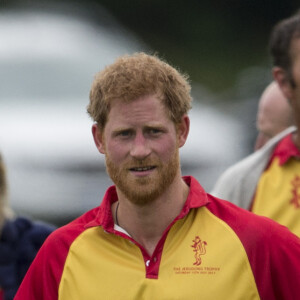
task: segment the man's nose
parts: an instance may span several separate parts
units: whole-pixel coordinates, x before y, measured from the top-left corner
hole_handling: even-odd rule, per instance
[[[150,154],[151,151],[147,140],[142,133],[137,133],[133,141],[130,153],[131,156],[138,159],[142,159],[146,157]]]

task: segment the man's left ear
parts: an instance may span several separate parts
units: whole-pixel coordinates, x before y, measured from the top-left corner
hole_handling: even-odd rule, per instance
[[[103,131],[101,130],[97,124],[93,124],[92,129],[92,133],[94,140],[95,144],[97,148],[100,153],[105,154],[105,146],[104,142]]]
[[[182,147],[185,143],[187,139],[189,132],[190,124],[190,120],[188,116],[188,115],[185,114],[182,118],[180,123],[177,124],[177,128],[178,144],[179,147]]]
[[[293,89],[290,82],[287,72],[280,67],[273,67],[272,72],[273,77],[279,86],[282,92],[287,99],[291,99]]]

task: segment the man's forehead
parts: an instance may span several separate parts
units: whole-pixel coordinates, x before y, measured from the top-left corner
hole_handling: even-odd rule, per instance
[[[156,109],[160,111],[163,111],[167,113],[167,109],[164,102],[155,94],[151,95],[146,95],[142,96],[132,99],[128,100],[120,99],[112,99],[110,103],[110,108],[108,113],[108,117],[110,115],[112,111],[115,113],[121,113],[125,112],[129,114],[144,110],[151,109],[151,110]]]
[[[133,122],[136,119],[143,120],[143,119],[151,121],[160,121],[166,118],[172,121],[170,114],[163,101],[154,95],[145,96],[129,101],[124,101],[121,99],[116,99],[112,100],[111,105],[109,111],[107,115],[107,121],[112,120],[115,118],[125,119],[131,118]]]

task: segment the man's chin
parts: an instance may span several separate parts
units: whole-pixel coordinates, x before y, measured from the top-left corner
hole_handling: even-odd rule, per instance
[[[128,198],[130,202],[138,206],[145,206],[149,204],[154,202],[157,198],[157,194],[153,193],[136,193],[136,192],[129,195],[128,194]]]
[[[146,177],[138,177],[134,179],[134,184],[141,185],[143,186],[150,185],[152,180],[150,179],[152,178]]]
[[[138,179],[140,180],[135,181],[133,185],[129,185],[125,188],[121,190],[130,202],[139,206],[143,206],[153,202],[157,198],[160,193],[156,186],[152,184],[150,184],[148,180],[144,180]]]

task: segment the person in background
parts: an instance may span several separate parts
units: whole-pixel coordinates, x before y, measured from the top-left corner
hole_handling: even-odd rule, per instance
[[[196,179],[190,176],[181,177],[179,148],[183,147],[189,134],[190,123],[188,112],[191,106],[190,86],[185,76],[157,57],[143,53],[121,56],[96,76],[91,89],[88,111],[95,122],[92,126],[92,134],[98,151],[105,156],[107,172],[115,185],[108,189],[100,205],[50,235],[40,250],[18,290],[15,300],[48,300],[149,299],[211,299],[215,300],[260,299],[266,300],[281,299],[289,300],[300,298],[300,239],[285,228],[271,220],[257,216],[236,206],[207,194]]]
[[[290,127],[277,135],[265,144],[262,148],[225,171],[217,181],[212,191],[213,195],[229,200],[242,207],[248,209],[257,214],[269,217],[287,227],[300,238],[300,135],[298,129],[300,125],[300,16],[299,13],[278,23],[273,29],[270,40],[270,49],[273,60],[273,65],[272,73],[275,80],[291,107],[293,118],[295,123],[295,127]]]
[[[41,223],[33,222],[26,218],[22,217],[16,217],[8,204],[8,188],[6,170],[4,162],[0,153],[0,300],[12,300],[20,284],[35,256],[37,252],[47,236],[55,229],[54,226],[48,225]]]
[[[258,136],[257,136],[254,149],[255,151],[259,149],[268,141],[273,137],[287,128],[293,125],[293,121],[292,110],[290,105],[287,100],[284,96],[277,83],[274,81],[267,86],[262,95],[259,101],[257,114],[256,125],[258,132]]]

